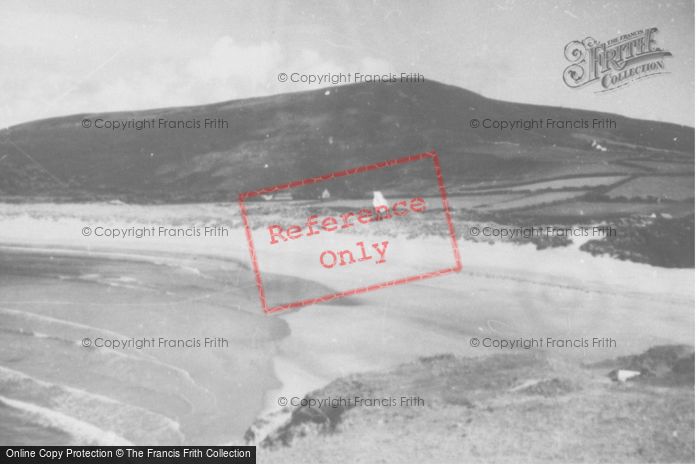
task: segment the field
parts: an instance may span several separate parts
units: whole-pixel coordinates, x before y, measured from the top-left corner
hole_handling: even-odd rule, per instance
[[[694,199],[694,176],[660,176],[638,177],[622,184],[606,192],[606,196],[614,199],[619,198],[654,199],[658,199],[662,201],[686,201]]]
[[[549,181],[530,183],[522,185],[507,185],[497,188],[480,190],[484,193],[503,190],[514,191],[527,191],[531,192],[544,190],[573,189],[587,188],[610,185],[626,179],[626,176],[595,176],[591,177],[567,177]]]

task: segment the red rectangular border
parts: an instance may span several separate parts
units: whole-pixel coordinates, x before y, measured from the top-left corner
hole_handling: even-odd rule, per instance
[[[325,302],[345,296],[364,293],[386,287],[435,277],[453,272],[461,271],[462,265],[455,232],[449,208],[442,172],[437,153],[432,151],[354,168],[264,188],[239,194],[239,204],[246,233],[251,260],[260,299],[264,313],[271,313],[318,303]],[[433,162],[448,228],[456,266],[448,268],[404,278],[322,296],[276,306],[268,308],[266,300],[251,231],[249,224],[247,211],[244,203],[246,199],[260,195],[312,184],[327,180],[422,160],[430,157]]]

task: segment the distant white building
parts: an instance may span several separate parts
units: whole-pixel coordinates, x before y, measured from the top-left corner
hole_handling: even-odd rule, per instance
[[[373,191],[373,205],[375,209],[381,206],[386,207],[388,210],[388,203],[381,192],[382,191]]]
[[[641,375],[641,372],[639,371],[621,369],[617,369],[609,373],[609,377],[613,380],[618,382],[623,383],[633,378]]]

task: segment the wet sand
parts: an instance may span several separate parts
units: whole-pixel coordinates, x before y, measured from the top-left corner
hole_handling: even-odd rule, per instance
[[[99,442],[110,441],[110,433],[133,443],[225,443],[238,441],[263,406],[264,392],[278,384],[272,369],[275,341],[285,336],[287,329],[283,321],[263,316],[249,300],[244,280],[234,283],[236,264],[229,261],[181,259],[142,254],[138,260],[55,249],[36,251],[2,246],[0,250],[0,312],[2,319],[0,366],[9,370],[0,372],[0,395],[70,415],[83,423],[97,426],[104,434],[95,433],[88,439]],[[81,340],[86,337],[123,340],[160,338],[187,340],[222,337],[228,341],[228,347],[95,349],[82,347]],[[25,376],[20,382],[31,387],[29,391],[16,388],[19,373]],[[53,425],[47,413],[35,420],[45,425]],[[96,402],[90,395],[104,396],[115,402]],[[63,387],[83,391],[84,395],[66,394]],[[146,411],[152,413],[151,422],[138,418]],[[56,391],[64,396],[63,401],[55,401]],[[52,384],[51,388],[41,388],[41,382]]]

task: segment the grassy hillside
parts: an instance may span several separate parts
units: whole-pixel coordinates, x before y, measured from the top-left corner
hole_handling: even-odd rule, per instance
[[[694,358],[692,346],[654,347],[643,354],[615,359],[589,366],[549,358],[536,352],[465,359],[447,355],[422,359],[414,363],[401,366],[391,372],[359,375],[337,380],[320,390],[307,394],[306,398],[384,398],[421,397],[425,403],[402,407],[360,406],[351,407],[293,408],[289,421],[261,442],[259,462],[406,462],[445,463],[470,462],[694,462]],[[612,369],[641,369],[643,375],[625,383],[612,381],[608,375]]]
[[[119,199],[140,202],[234,200],[238,192],[434,149],[440,154],[450,195],[473,193],[489,188],[505,188],[530,182],[562,179],[574,182],[580,177],[622,175],[626,181],[639,176],[689,176],[694,170],[692,128],[569,109],[510,103],[488,99],[463,89],[429,81],[421,84],[362,84],[194,107],[162,109],[127,113],[83,114],[26,123],[0,132],[0,194],[5,198]],[[521,119],[589,120],[593,118],[613,118],[618,125],[613,129],[541,129],[505,131],[470,127],[470,119],[516,120]],[[116,130],[81,127],[83,118],[113,120],[162,118],[183,121],[221,118],[229,123],[228,129],[184,129]],[[617,192],[624,198],[657,196],[660,183],[639,182]],[[362,193],[372,186],[355,181],[350,192],[331,192],[337,196]],[[421,179],[432,185],[434,179]]]

